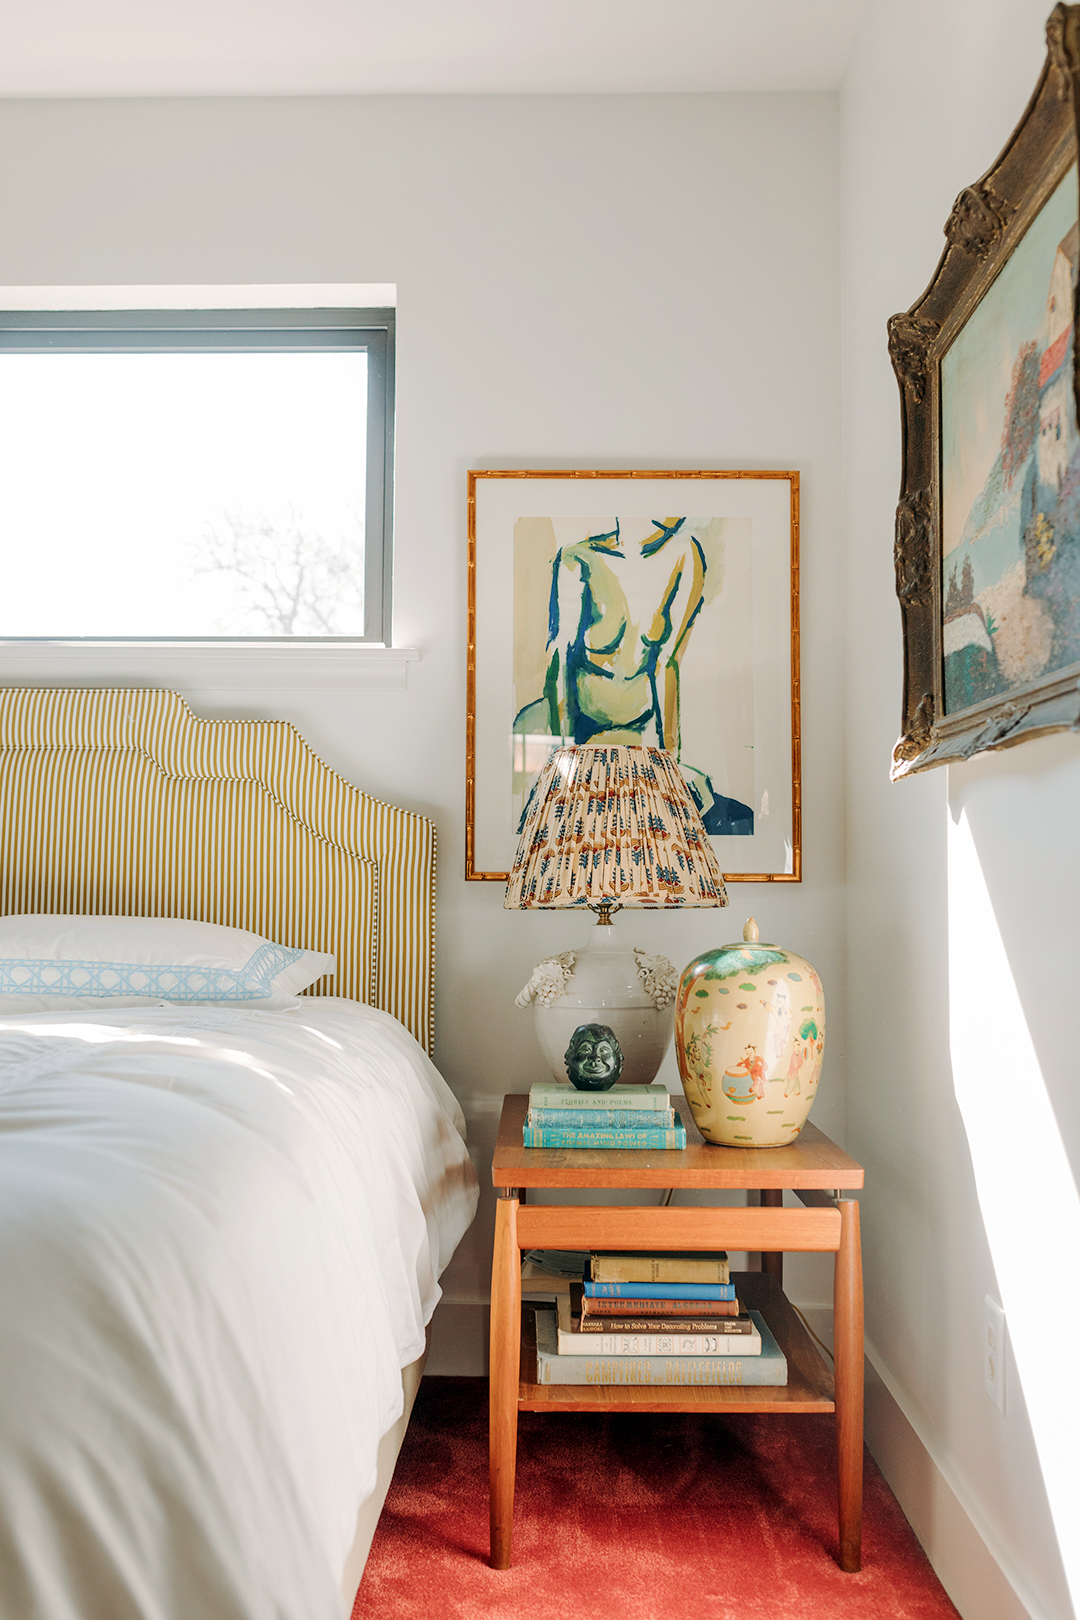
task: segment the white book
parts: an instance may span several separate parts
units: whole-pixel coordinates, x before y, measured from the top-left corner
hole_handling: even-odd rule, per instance
[[[617,1355],[638,1356],[756,1356],[762,1354],[762,1340],[757,1328],[750,1334],[611,1334],[574,1332],[569,1292],[557,1297],[557,1346],[559,1355],[605,1357]]]
[[[672,1105],[666,1086],[656,1083],[645,1085],[617,1084],[601,1092],[580,1091],[571,1084],[549,1081],[535,1084],[529,1089],[530,1108],[551,1108],[630,1109],[650,1111],[669,1109]]]

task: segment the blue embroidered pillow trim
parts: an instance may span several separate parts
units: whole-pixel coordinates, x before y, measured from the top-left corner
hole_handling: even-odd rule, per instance
[[[267,942],[260,945],[244,966],[237,970],[186,964],[153,964],[45,959],[0,959],[0,995],[37,995],[63,997],[157,997],[171,1001],[251,1002],[274,995],[274,980],[282,971],[298,962],[305,952]]]

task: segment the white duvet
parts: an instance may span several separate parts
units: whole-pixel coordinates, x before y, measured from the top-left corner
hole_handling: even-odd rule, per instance
[[[305,998],[289,1013],[166,1007],[121,1012],[0,1016],[0,1617],[18,1620],[340,1620],[340,1576],[361,1501],[373,1489],[377,1442],[402,1411],[400,1369],[421,1355],[441,1272],[475,1212],[476,1187],[453,1094],[397,1021],[350,1001]]]

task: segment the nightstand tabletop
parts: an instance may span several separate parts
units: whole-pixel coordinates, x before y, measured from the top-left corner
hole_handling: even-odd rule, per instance
[[[504,1100],[491,1174],[495,1187],[721,1188],[850,1190],[864,1186],[864,1169],[809,1121],[794,1143],[774,1148],[728,1148],[705,1143],[684,1105],[679,1109],[687,1132],[687,1148],[668,1151],[555,1149],[525,1148],[521,1139],[529,1101],[527,1094],[507,1094]]]

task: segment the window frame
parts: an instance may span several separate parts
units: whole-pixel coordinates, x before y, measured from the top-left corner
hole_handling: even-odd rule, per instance
[[[365,350],[368,378],[364,555],[364,627],[362,635],[303,637],[280,636],[64,637],[66,642],[154,646],[165,642],[218,646],[224,643],[278,647],[341,644],[391,646],[392,613],[395,392],[395,308],[306,308],[38,310],[0,310],[0,353],[88,353],[343,352]],[[7,643],[48,642],[50,637],[9,637]]]

